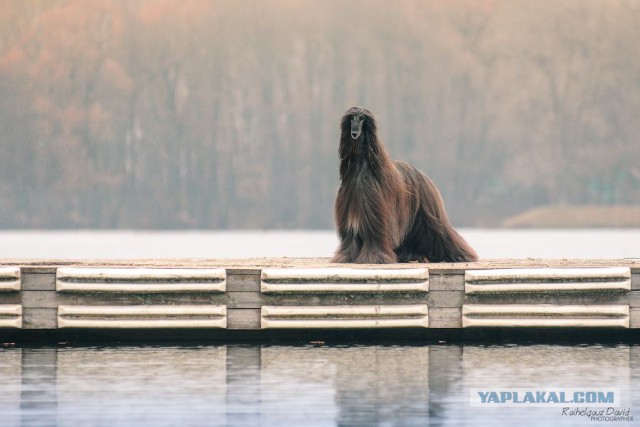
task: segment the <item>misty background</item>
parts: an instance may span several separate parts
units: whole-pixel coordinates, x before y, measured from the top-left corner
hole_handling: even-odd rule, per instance
[[[364,105],[375,113],[382,138],[393,158],[407,160],[428,174],[440,188],[454,226],[499,227],[506,218],[539,206],[640,205],[640,2],[632,0],[443,1],[327,0],[122,0],[0,0],[0,228],[289,229],[332,229],[332,209],[338,182],[338,126],[341,115],[351,105]]]

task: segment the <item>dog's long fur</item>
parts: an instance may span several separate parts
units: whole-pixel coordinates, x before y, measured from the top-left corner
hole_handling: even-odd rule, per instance
[[[340,156],[340,186],[335,205],[335,217],[340,244],[331,262],[340,263],[388,263],[418,261],[423,262],[460,262],[477,260],[476,253],[451,225],[446,214],[442,197],[433,182],[419,170],[408,163],[392,160],[377,135],[375,119],[370,111],[360,107],[353,107],[346,112],[341,121]],[[354,117],[361,125],[361,132],[353,132]]]

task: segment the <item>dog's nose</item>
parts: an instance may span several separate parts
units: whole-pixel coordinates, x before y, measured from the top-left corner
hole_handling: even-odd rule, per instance
[[[358,137],[358,133],[356,132],[352,132],[351,135],[353,139],[356,139]]]

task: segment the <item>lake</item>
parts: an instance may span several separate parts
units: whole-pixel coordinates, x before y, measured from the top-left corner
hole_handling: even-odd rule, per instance
[[[295,344],[200,342],[163,345],[108,345],[92,346],[64,342],[55,346],[17,347],[7,341],[0,346],[0,426],[263,426],[470,425],[632,425],[640,419],[640,346],[629,342],[602,344],[590,339],[581,344],[488,343],[484,345],[410,342],[383,344],[375,341],[356,344],[315,340],[311,337]],[[178,232],[0,231],[0,258],[233,258],[271,256],[330,256],[338,242],[332,231]],[[640,230],[461,230],[483,258],[640,258]],[[491,387],[506,389],[617,389],[619,398],[617,410],[627,410],[636,421],[591,421],[581,405],[573,404],[562,407],[471,407],[470,390]]]
[[[328,257],[332,255],[338,243],[335,232],[330,230],[316,231],[295,231],[0,231],[0,258],[48,258],[63,259],[96,258],[243,258],[251,257]],[[477,251],[481,258],[640,258],[640,229],[554,230],[504,230],[460,229],[461,233]]]
[[[306,344],[294,346],[264,345],[128,346],[37,348],[6,348],[0,351],[0,410],[3,426],[240,426],[263,425],[267,426],[468,425],[599,425],[580,415],[563,415],[563,407],[475,408],[469,404],[469,389],[482,387],[527,388],[617,388],[620,392],[620,409],[631,409],[630,414],[637,420],[640,414],[640,347],[631,345],[483,345],[318,345]],[[633,425],[629,421],[613,425]],[[577,405],[565,405],[573,410]]]

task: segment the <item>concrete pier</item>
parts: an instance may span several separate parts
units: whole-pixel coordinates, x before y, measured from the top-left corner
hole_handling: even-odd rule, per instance
[[[108,329],[195,329],[202,330],[371,329],[416,328],[420,329],[501,328],[640,328],[640,259],[600,260],[485,260],[474,263],[436,264],[350,265],[330,264],[327,259],[174,260],[90,260],[68,261],[44,260],[0,260],[0,326],[3,330]]]

